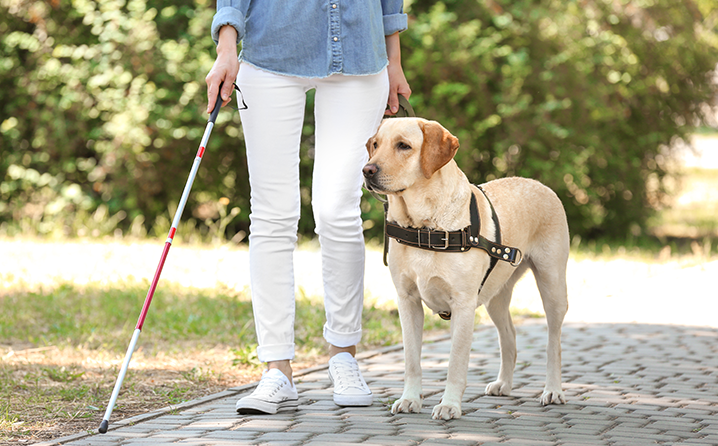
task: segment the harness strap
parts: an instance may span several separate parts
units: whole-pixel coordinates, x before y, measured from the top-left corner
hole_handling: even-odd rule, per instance
[[[388,238],[394,238],[399,243],[418,248],[439,252],[465,252],[474,247],[484,250],[492,258],[477,293],[479,293],[499,260],[505,261],[516,267],[523,261],[523,255],[519,249],[501,244],[501,235],[499,218],[488,196],[481,186],[477,186],[484,196],[490,207],[495,228],[496,243],[480,235],[481,223],[475,194],[471,193],[470,206],[470,225],[458,231],[441,231],[417,228],[406,228],[394,223],[387,222],[386,215],[388,208],[388,202],[384,202],[385,215],[384,224],[385,239],[384,244],[384,264],[388,266],[387,258],[388,250]],[[451,320],[451,312],[439,312],[438,315],[445,320]]]
[[[471,224],[463,229],[455,231],[445,231],[419,228],[403,227],[395,223],[388,222],[385,217],[385,231],[384,264],[388,265],[387,259],[388,247],[388,238],[395,238],[399,243],[418,248],[439,252],[465,252],[473,247],[482,249],[492,258],[488,273],[494,268],[498,260],[506,261],[516,267],[522,262],[522,252],[518,249],[501,244],[501,236],[498,216],[491,202],[483,189],[479,187],[489,204],[496,229],[496,242],[491,241],[480,235],[481,224],[475,196],[472,192],[470,203]],[[385,203],[385,216],[389,204]]]
[[[488,242],[488,240],[482,237],[479,237],[480,248],[483,249],[491,256],[490,265],[482,281],[479,290],[479,294],[486,281],[498,262],[498,258],[491,255],[492,249],[493,247],[493,252],[496,253],[496,247],[482,242]],[[481,186],[476,186],[482,193],[486,199],[490,207],[495,228],[495,234],[496,244],[501,244],[501,235],[500,226],[497,213],[496,213],[492,203]],[[476,202],[472,193],[472,202]],[[478,214],[478,209],[476,213]]]

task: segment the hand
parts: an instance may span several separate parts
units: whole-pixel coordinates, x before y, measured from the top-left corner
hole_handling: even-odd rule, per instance
[[[223,101],[222,106],[226,105],[230,101],[233,88],[233,84],[236,80],[239,69],[239,62],[237,56],[237,32],[234,27],[227,25],[221,28],[219,34],[219,42],[217,46],[217,57],[212,68],[206,77],[208,102],[207,113],[211,113],[214,108],[216,99],[219,91],[219,85],[223,83],[222,87],[221,96]]]
[[[399,108],[399,102],[398,95],[400,94],[408,99],[412,93],[403,71],[401,64],[393,65],[390,63],[388,70],[390,88],[388,101],[389,109],[384,114],[391,115],[396,114]]]
[[[404,74],[401,61],[399,34],[398,32],[386,37],[387,53],[389,59],[388,74],[390,87],[388,101],[389,109],[384,113],[388,115],[395,114],[399,108],[399,102],[398,95],[400,94],[408,99],[411,94],[411,90]]]

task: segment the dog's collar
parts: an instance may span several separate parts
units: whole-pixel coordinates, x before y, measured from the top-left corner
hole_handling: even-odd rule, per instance
[[[472,191],[470,203],[470,212],[471,224],[461,230],[455,231],[441,231],[418,228],[405,228],[397,224],[388,222],[386,216],[388,209],[388,202],[384,202],[385,216],[384,264],[388,266],[387,258],[388,250],[388,238],[394,238],[399,243],[418,248],[439,252],[465,252],[472,248],[479,248],[487,252],[490,257],[490,264],[482,280],[478,293],[479,293],[499,260],[505,261],[516,267],[523,261],[523,255],[519,249],[501,244],[501,234],[498,216],[487,194],[480,186],[475,186],[481,191],[490,207],[494,224],[496,229],[495,234],[496,242],[491,241],[480,235],[481,224],[475,195]],[[437,313],[443,320],[451,320],[451,312],[445,311]]]
[[[494,267],[496,261],[501,260],[508,262],[514,266],[518,266],[523,259],[521,250],[501,244],[501,235],[498,217],[492,204],[482,187],[478,187],[486,199],[491,209],[493,219],[496,229],[496,242],[490,241],[480,234],[481,224],[475,195],[472,192],[470,204],[471,225],[456,231],[445,231],[410,227],[406,228],[394,223],[385,221],[385,237],[393,238],[402,244],[422,249],[440,252],[465,252],[472,248],[481,248],[491,256],[492,260],[489,271]],[[387,265],[386,254],[383,261]],[[388,209],[388,204],[384,207]]]

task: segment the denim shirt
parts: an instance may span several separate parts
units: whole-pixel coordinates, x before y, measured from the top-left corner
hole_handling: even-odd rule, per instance
[[[293,76],[321,78],[338,73],[346,75],[366,75],[380,73],[388,64],[385,36],[407,29],[407,15],[403,13],[403,0],[217,0],[217,10],[211,26],[212,39],[217,43],[220,28],[225,25],[232,25],[238,32],[237,44],[243,43],[239,59],[266,71]]]

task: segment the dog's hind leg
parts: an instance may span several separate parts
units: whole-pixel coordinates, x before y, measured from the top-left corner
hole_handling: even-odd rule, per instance
[[[566,274],[566,258],[537,261],[532,261],[532,268],[541,297],[546,315],[548,330],[547,355],[547,371],[545,389],[540,399],[541,405],[556,404],[564,404],[566,400],[562,389],[561,366],[561,334],[563,321],[568,309]]]
[[[488,313],[497,329],[499,338],[501,363],[497,380],[488,384],[485,391],[487,395],[507,396],[511,393],[513,382],[513,375],[517,357],[516,338],[516,331],[510,314],[509,307],[513,290],[513,283],[506,285],[498,294],[492,298],[486,306]]]

